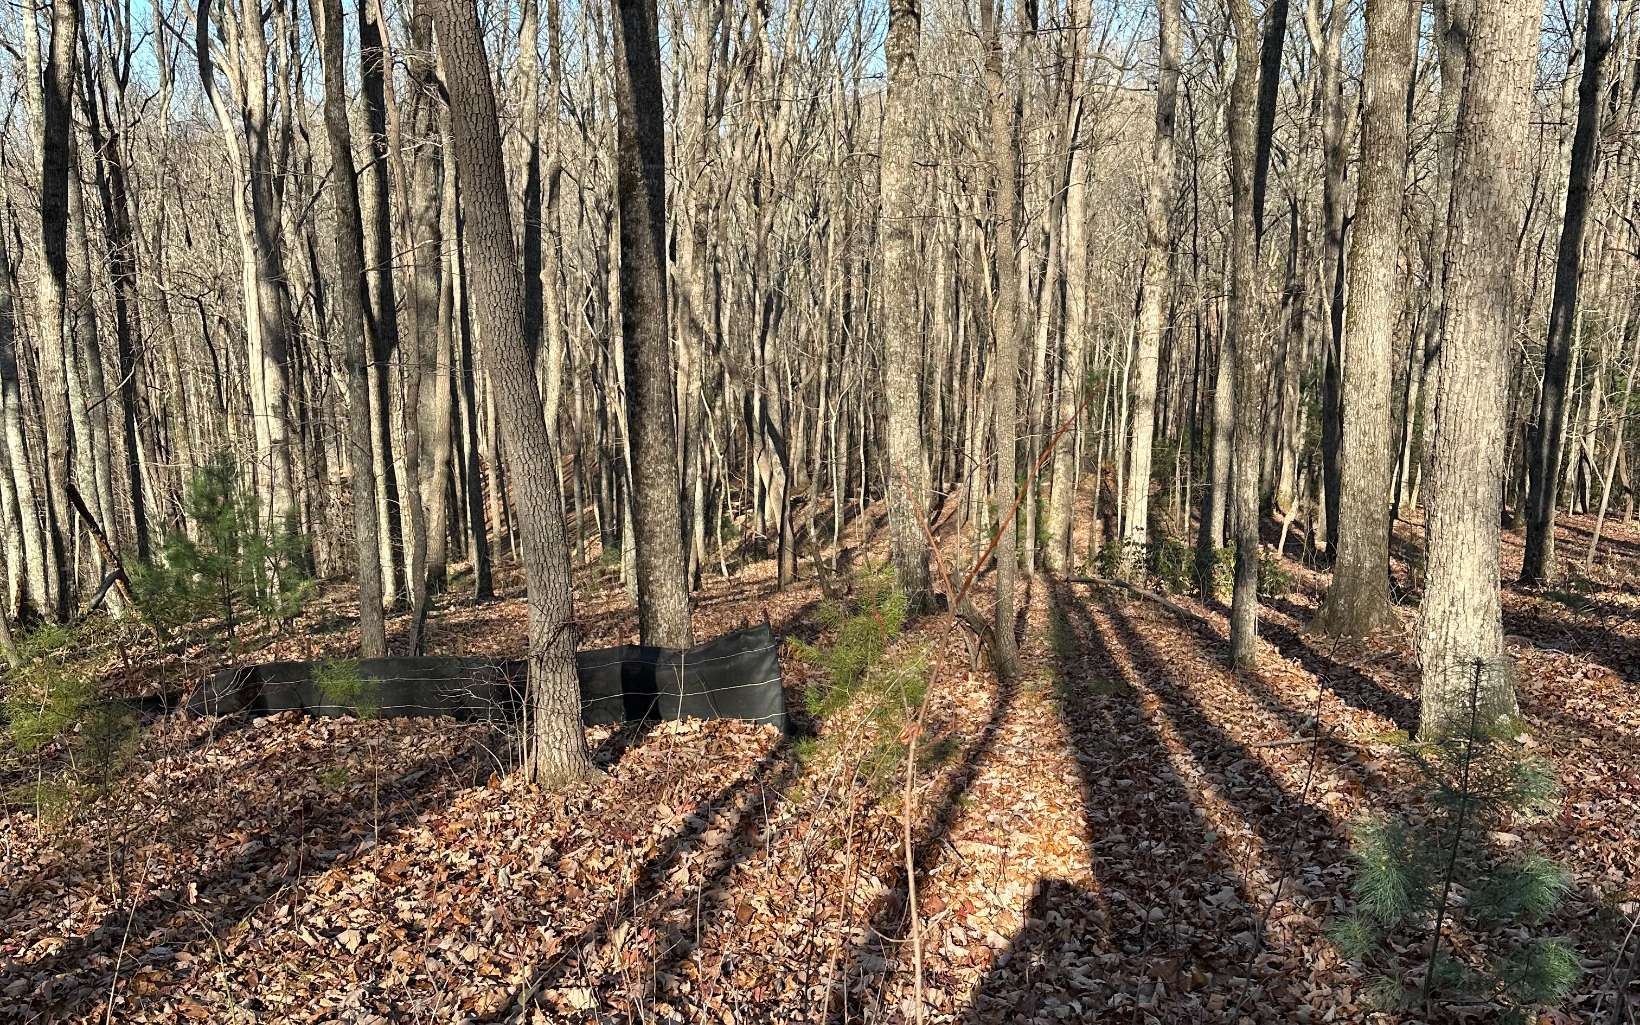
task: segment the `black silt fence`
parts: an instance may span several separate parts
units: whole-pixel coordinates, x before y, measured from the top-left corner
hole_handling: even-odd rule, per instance
[[[206,678],[188,699],[183,709],[193,715],[269,714],[290,709],[318,716],[363,715],[384,718],[436,715],[465,721],[512,722],[521,716],[527,676],[525,661],[448,657],[367,659],[343,664],[320,662],[276,662],[221,671]],[[779,643],[768,625],[740,630],[687,650],[630,645],[577,653],[583,720],[588,725],[696,718],[730,718],[770,724],[787,733],[789,726],[778,654]]]

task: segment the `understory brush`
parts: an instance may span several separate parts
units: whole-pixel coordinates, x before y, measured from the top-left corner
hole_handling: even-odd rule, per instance
[[[867,570],[853,577],[847,596],[823,601],[816,616],[831,639],[814,645],[793,641],[797,656],[822,672],[804,693],[808,713],[830,727],[798,744],[798,756],[809,762],[846,756],[854,763],[850,768],[882,797],[892,793],[906,757],[912,721],[927,692],[931,674],[929,646],[904,636],[908,605],[905,594],[898,589],[891,569]],[[949,741],[937,740],[919,745],[918,764],[923,769],[943,761],[949,755]]]
[[[1404,742],[1401,749],[1417,772],[1418,787],[1411,807],[1402,814],[1365,816],[1354,828],[1355,875],[1352,911],[1332,927],[1332,938],[1340,953],[1366,971],[1375,1003],[1388,1011],[1411,1011],[1421,1006],[1489,1003],[1500,1009],[1493,1021],[1528,1022],[1566,997],[1582,972],[1575,953],[1564,942],[1541,934],[1544,923],[1570,890],[1570,876],[1559,864],[1532,848],[1514,830],[1553,811],[1557,788],[1548,762],[1529,754],[1515,738],[1515,724],[1489,729],[1471,724],[1468,733],[1431,742]]]

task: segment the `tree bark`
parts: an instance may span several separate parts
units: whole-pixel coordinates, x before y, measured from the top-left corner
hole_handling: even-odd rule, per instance
[[[47,501],[45,518],[51,544],[52,568],[50,615],[59,622],[67,619],[71,596],[71,517],[67,496],[69,458],[67,381],[64,376],[68,263],[69,182],[72,138],[71,101],[75,76],[80,13],[78,0],[52,0],[49,42],[43,68],[39,66],[38,43],[32,18],[25,18],[25,43],[31,47],[30,87],[39,82],[36,102],[40,227],[37,250],[40,264],[37,274],[39,377],[44,416],[44,473]]]
[[[1368,0],[1359,189],[1347,271],[1349,280],[1344,337],[1343,416],[1340,458],[1342,472],[1338,501],[1338,533],[1330,541],[1334,553],[1333,576],[1315,625],[1330,636],[1362,637],[1396,624],[1389,596],[1389,516],[1394,474],[1392,415],[1393,367],[1401,299],[1401,276],[1398,269],[1408,132],[1406,94],[1411,62],[1412,10],[1407,0]]]
[[[531,780],[546,786],[564,785],[591,776],[593,769],[582,726],[575,658],[576,629],[553,439],[541,415],[541,400],[523,331],[523,286],[509,211],[495,99],[475,6],[460,0],[439,0],[438,40],[449,99],[454,160],[462,183],[461,199],[472,256],[469,276],[478,326],[484,337],[484,353],[497,399],[520,510],[520,540],[527,587],[530,708],[525,770]]]
[[[1179,41],[1181,17],[1179,0],[1159,0],[1159,57],[1155,128],[1151,152],[1151,176],[1145,199],[1146,241],[1132,385],[1132,427],[1128,450],[1127,487],[1121,568],[1124,578],[1132,580],[1143,574],[1149,543],[1149,499],[1158,369],[1164,314],[1170,292],[1170,247],[1169,224],[1174,192],[1174,130],[1180,69]]]
[[[1005,0],[981,0],[987,48],[985,76],[989,97],[990,169],[995,225],[996,288],[992,324],[994,347],[993,411],[996,458],[995,514],[999,523],[1008,516],[1016,500],[1016,473],[1018,342],[1019,327],[1016,309],[1019,290],[1017,262],[1018,224],[1016,127],[1018,96],[1005,80],[1000,8]],[[1016,573],[1016,524],[1011,520],[1000,530],[995,549],[994,659],[999,676],[1012,676],[1015,664],[1014,584]]]
[[[371,343],[371,357],[368,367],[372,389],[372,454],[375,484],[378,494],[379,546],[386,601],[398,608],[414,588],[406,569],[401,494],[394,454],[393,379],[401,343],[395,282],[389,145],[388,140],[386,82],[389,66],[375,4],[370,0],[359,0],[357,7],[362,92],[368,161],[361,173],[360,209],[366,231],[363,237],[366,283],[366,322]]]
[[[1590,204],[1600,163],[1600,127],[1607,60],[1613,44],[1608,0],[1591,0],[1587,7],[1583,62],[1578,91],[1578,114],[1572,149],[1545,353],[1543,378],[1528,457],[1529,488],[1526,500],[1525,548],[1519,582],[1528,585],[1543,585],[1556,574],[1554,524],[1561,482],[1560,468],[1564,457],[1567,390],[1571,382],[1571,353],[1578,330],[1580,291]]]
[[[636,539],[638,604],[641,644],[684,648],[692,645],[688,582],[684,557],[666,274],[665,144],[656,0],[614,0],[617,127],[617,177],[620,214],[620,301],[632,483],[631,499]]]
[[[885,48],[887,86],[882,127],[880,240],[883,269],[882,289],[884,388],[888,397],[886,451],[888,468],[887,493],[892,563],[913,616],[928,607],[930,592],[929,550],[924,523],[931,489],[918,400],[922,387],[922,336],[918,281],[920,268],[913,232],[918,197],[915,176],[916,116],[920,103],[919,41],[922,17],[920,0],[893,0],[889,7],[889,25]]]
[[[340,0],[311,0],[313,20],[319,40],[324,86],[323,110],[332,167],[329,187],[335,220],[333,240],[339,280],[334,296],[335,321],[342,337],[342,357],[348,409],[346,436],[348,445],[360,630],[359,651],[362,658],[383,657],[386,653],[382,566],[378,544],[378,515],[371,454],[372,410],[365,346],[363,230],[353,162],[351,134],[347,113],[347,86],[343,54],[345,30]]]
[[[1468,36],[1468,67],[1458,116],[1446,285],[1447,308],[1442,330],[1428,527],[1428,567],[1419,643],[1423,671],[1420,734],[1433,738],[1467,728],[1472,713],[1487,725],[1517,712],[1514,690],[1504,648],[1499,593],[1499,547],[1508,357],[1514,325],[1513,232],[1502,230],[1517,221],[1528,150],[1526,139],[1535,76],[1540,8],[1531,0],[1491,0],[1474,6]],[[1473,711],[1470,697],[1477,663],[1482,677]]]
[[[1252,182],[1256,132],[1257,68],[1254,44],[1257,28],[1249,0],[1231,0],[1230,8],[1236,40],[1236,66],[1227,113],[1231,170],[1232,224],[1230,238],[1230,319],[1227,349],[1234,357],[1234,388],[1238,407],[1233,426],[1234,461],[1231,494],[1231,521],[1235,539],[1235,579],[1231,611],[1231,658],[1239,666],[1253,665],[1256,657],[1258,578],[1261,555],[1259,494],[1262,421],[1260,410],[1263,386],[1262,340],[1255,324],[1256,282],[1256,241],[1253,220]]]

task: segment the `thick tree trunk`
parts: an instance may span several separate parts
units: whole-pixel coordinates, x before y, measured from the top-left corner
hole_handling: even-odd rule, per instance
[[[614,0],[618,193],[620,208],[620,301],[632,483],[631,499],[636,539],[636,571],[641,644],[676,647],[692,645],[688,582],[684,557],[666,274],[665,144],[656,0]]]
[[[1442,331],[1428,528],[1427,586],[1422,608],[1419,652],[1423,668],[1420,733],[1430,738],[1467,728],[1477,664],[1482,672],[1474,713],[1486,725],[1517,711],[1512,681],[1503,645],[1498,563],[1508,358],[1514,326],[1513,232],[1503,229],[1517,220],[1527,152],[1526,139],[1535,76],[1540,8],[1531,0],[1496,0],[1475,6],[1468,35],[1468,68],[1458,117],[1449,246],[1446,275],[1446,313]]]
[[[340,279],[334,293],[335,322],[341,332],[343,369],[347,395],[347,430],[360,630],[359,652],[362,658],[383,657],[386,653],[382,570],[377,533],[376,487],[372,472],[370,386],[367,372],[363,302],[366,283],[363,259],[363,230],[354,168],[347,108],[347,83],[343,56],[345,30],[340,0],[310,0],[319,41],[324,82],[324,117],[332,167],[330,191],[334,218],[334,251]]]
[[[1124,513],[1122,574],[1130,580],[1142,575],[1149,544],[1149,489],[1155,421],[1158,365],[1164,317],[1170,291],[1170,244],[1169,225],[1174,193],[1174,132],[1180,64],[1180,0],[1158,0],[1160,31],[1157,99],[1151,157],[1151,175],[1145,198],[1146,239],[1140,307],[1131,386],[1132,428],[1128,452],[1126,507]]]
[[[916,114],[920,108],[919,47],[921,0],[892,0],[886,45],[887,83],[882,132],[880,239],[883,269],[881,290],[884,339],[884,390],[888,397],[886,451],[888,468],[887,491],[892,563],[913,615],[927,608],[930,594],[929,550],[924,523],[931,489],[923,437],[924,425],[917,400],[922,390],[922,334],[918,282],[920,266],[913,231],[918,195],[915,166]]]
[[[553,787],[588,777],[593,771],[582,725],[575,661],[576,634],[554,442],[541,415],[541,401],[523,332],[523,287],[509,212],[495,99],[475,7],[461,0],[440,0],[437,27],[445,82],[448,89],[454,157],[463,188],[459,192],[473,258],[470,269],[471,291],[491,378],[498,401],[520,509],[520,541],[528,594],[530,715],[525,769],[531,780]]]
[[[1408,129],[1406,95],[1411,63],[1412,10],[1407,0],[1368,0],[1359,193],[1348,263],[1348,296],[1344,337],[1343,417],[1340,456],[1342,473],[1338,501],[1338,534],[1331,539],[1334,556],[1333,577],[1315,624],[1328,635],[1360,637],[1395,624],[1388,587],[1390,508],[1394,471],[1392,418],[1393,366],[1401,301],[1399,262]]]
[[[1587,6],[1583,64],[1578,91],[1578,118],[1573,141],[1547,337],[1542,385],[1528,454],[1529,488],[1526,505],[1525,545],[1520,582],[1531,585],[1547,583],[1555,574],[1554,522],[1561,482],[1560,468],[1565,452],[1565,417],[1567,393],[1571,380],[1571,354],[1578,331],[1580,288],[1590,205],[1600,161],[1600,124],[1603,112],[1605,72],[1613,38],[1608,0],[1592,0]]]

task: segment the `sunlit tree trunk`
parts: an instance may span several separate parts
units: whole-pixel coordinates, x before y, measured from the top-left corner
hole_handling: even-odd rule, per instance
[[[931,490],[923,434],[926,428],[917,399],[922,389],[922,336],[918,281],[920,269],[913,228],[918,201],[915,163],[916,125],[920,87],[918,53],[922,14],[920,0],[893,0],[884,57],[887,63],[887,85],[882,134],[880,237],[883,271],[884,389],[888,396],[886,450],[888,468],[887,495],[892,559],[900,588],[905,592],[913,615],[927,607],[930,587],[929,552],[924,523]]]
[[[371,452],[371,390],[366,367],[365,324],[363,304],[366,283],[363,259],[363,229],[356,183],[347,110],[347,81],[343,54],[345,30],[340,0],[312,0],[312,13],[318,35],[324,82],[323,110],[332,167],[331,200],[335,219],[333,241],[339,279],[334,295],[335,322],[341,334],[343,368],[347,397],[346,439],[348,445],[360,630],[359,652],[365,658],[386,655],[382,570],[377,534],[376,486],[373,478]]]
[[[1427,585],[1421,611],[1419,650],[1423,673],[1420,732],[1430,738],[1467,728],[1477,664],[1481,675],[1474,714],[1485,724],[1516,712],[1515,695],[1504,649],[1499,592],[1499,528],[1504,467],[1506,377],[1514,325],[1513,230],[1500,230],[1517,222],[1528,151],[1526,139],[1535,76],[1540,8],[1531,0],[1496,0],[1475,5],[1467,38],[1468,65],[1458,118],[1446,284],[1446,312],[1442,332],[1428,519]]]
[[[996,289],[992,319],[994,376],[992,393],[996,455],[995,514],[999,521],[1008,516],[1016,500],[1016,473],[1018,344],[1019,324],[1016,310],[1019,290],[1017,248],[1019,243],[1016,134],[1018,94],[1005,80],[1001,0],[981,0],[987,49],[985,78],[989,100],[989,138],[990,176],[995,224]],[[999,535],[995,548],[994,654],[998,673],[1011,676],[1016,658],[1014,611],[1014,584],[1016,573],[1016,523],[1011,522]]]
[[[1227,112],[1231,171],[1232,222],[1230,236],[1230,302],[1227,350],[1234,359],[1234,390],[1238,406],[1232,431],[1234,464],[1231,491],[1231,521],[1235,542],[1235,579],[1231,615],[1231,658],[1238,665],[1251,665],[1255,658],[1258,598],[1257,587],[1261,554],[1259,493],[1262,422],[1260,411],[1263,383],[1262,337],[1255,323],[1256,302],[1254,225],[1252,219],[1252,181],[1256,128],[1257,68],[1254,45],[1257,28],[1249,0],[1231,0],[1230,8],[1236,42],[1236,68]]]
[[[1159,0],[1159,57],[1157,96],[1149,182],[1145,198],[1146,241],[1131,391],[1132,432],[1128,448],[1127,487],[1121,567],[1124,575],[1131,579],[1142,574],[1149,541],[1149,499],[1158,367],[1164,316],[1170,289],[1170,220],[1174,188],[1174,131],[1180,63],[1179,48],[1180,19],[1179,0]]]
[[[1333,576],[1316,624],[1328,635],[1361,637],[1396,623],[1389,596],[1389,514],[1394,478],[1392,415],[1393,367],[1401,297],[1399,262],[1408,129],[1406,93],[1411,63],[1412,18],[1418,13],[1406,0],[1368,0],[1359,194],[1348,262],[1348,303],[1345,316],[1341,473],[1337,535],[1331,539],[1334,552]]]

